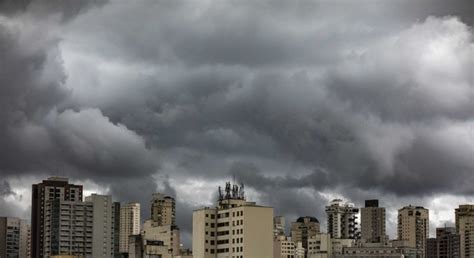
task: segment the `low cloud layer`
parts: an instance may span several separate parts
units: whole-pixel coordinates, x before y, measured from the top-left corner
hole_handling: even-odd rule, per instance
[[[302,215],[313,215],[324,221],[324,207],[329,199],[340,196],[361,205],[364,198],[378,198],[389,207],[391,215],[401,206],[411,203],[445,211],[450,209],[433,200],[456,199],[462,202],[473,200],[474,140],[473,42],[472,18],[465,9],[473,6],[467,1],[454,1],[447,7],[444,1],[365,1],[356,4],[351,1],[244,2],[136,1],[132,3],[117,1],[53,1],[46,5],[38,1],[5,1],[0,4],[0,113],[0,209],[24,217],[27,198],[21,198],[23,204],[20,208],[11,204],[28,185],[50,175],[69,176],[73,181],[94,182],[98,191],[111,193],[116,201],[142,201],[144,219],[149,215],[148,201],[152,192],[161,191],[176,195],[178,200],[178,220],[189,242],[191,210],[214,202],[217,185],[234,178],[246,184],[249,198],[275,207],[276,213],[285,215],[290,219]],[[434,214],[439,221],[453,220],[443,212]]]

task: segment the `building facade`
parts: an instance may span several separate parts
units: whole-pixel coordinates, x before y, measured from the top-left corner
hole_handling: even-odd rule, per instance
[[[419,257],[426,257],[425,252],[426,248],[426,244],[429,234],[429,210],[419,206],[413,206],[409,205],[398,210],[398,225],[397,229],[398,235],[398,240],[406,241],[408,247],[412,247],[417,249],[420,253]]]
[[[456,232],[455,227],[445,227],[441,228],[436,228],[436,238],[431,238],[427,240],[426,255],[427,257],[450,258],[456,258],[461,257],[460,250],[460,236]]]
[[[129,251],[129,237],[132,235],[140,235],[140,203],[130,202],[132,203],[120,204],[120,222],[119,251],[121,253],[127,254]]]
[[[299,217],[296,221],[291,224],[291,236],[292,240],[296,243],[300,242],[302,243],[302,247],[306,250],[305,252],[309,251],[308,250],[308,239],[313,236],[314,236],[320,232],[320,224],[318,220],[314,217],[311,217],[308,216],[304,217]]]
[[[32,200],[31,223],[31,256],[34,258],[38,258],[47,257],[51,255],[59,254],[59,239],[54,232],[59,233],[59,226],[58,224],[60,212],[60,204],[66,202],[82,202],[82,191],[83,187],[80,185],[69,184],[67,178],[52,177],[32,186]]]
[[[10,257],[25,258],[30,257],[29,242],[29,226],[26,221],[18,218],[8,217],[0,217],[0,257]]]
[[[335,199],[326,207],[327,219],[327,231],[333,239],[358,239],[357,216],[359,209],[355,208],[353,204],[344,202],[339,199]]]
[[[159,193],[155,193],[152,195],[151,206],[151,219],[153,222],[153,226],[161,226],[176,225],[175,216],[175,200],[173,197],[169,196]]]
[[[361,209],[361,240],[368,243],[383,243],[387,242],[388,238],[386,234],[386,221],[385,208],[379,206],[378,200],[365,200],[365,207]]]
[[[92,243],[92,256],[94,257],[109,258],[114,257],[114,215],[112,197],[108,195],[100,195],[94,194],[85,198],[85,202],[91,203],[93,212],[93,217],[92,222],[93,226]]]
[[[291,238],[281,234],[274,237],[274,241],[273,245],[274,251],[273,258],[295,258],[296,247],[295,243],[291,240]]]
[[[461,205],[455,209],[455,217],[456,231],[458,235],[459,233],[460,239],[460,253],[461,257],[474,257],[474,205]]]
[[[92,257],[93,225],[93,208],[91,203],[75,201],[66,201],[58,199],[46,203],[45,207],[44,238],[44,256],[49,257],[55,255],[73,255],[83,257]]]
[[[120,209],[121,205],[120,202],[113,202],[112,206],[113,218],[113,233],[114,237],[113,238],[113,242],[114,258],[121,258],[120,249]]]
[[[325,233],[319,233],[315,235],[310,236],[308,240],[308,246],[306,252],[306,257],[317,258],[328,258],[332,257],[332,240],[329,234]]]
[[[243,187],[226,183],[225,194],[219,189],[219,198],[217,207],[200,209],[193,212],[193,257],[198,258],[224,257],[243,258],[273,258],[273,208],[269,207],[259,206],[252,202],[247,202],[244,196]]]
[[[159,241],[161,246],[165,246],[159,248],[162,250],[167,251],[161,255],[170,254],[176,256],[180,254],[180,232],[179,228],[175,225],[154,226],[154,222],[151,220],[147,220],[144,224],[141,233],[143,241],[151,243],[155,241]]]
[[[285,234],[285,217],[281,216],[275,216],[273,220],[274,230],[274,236],[286,235]]]

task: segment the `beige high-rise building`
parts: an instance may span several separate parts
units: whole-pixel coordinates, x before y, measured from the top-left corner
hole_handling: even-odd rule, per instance
[[[129,253],[129,237],[132,235],[140,235],[140,203],[130,203],[122,204],[120,208],[120,228],[119,251],[121,253]]]
[[[357,221],[357,216],[359,209],[354,207],[354,204],[345,202],[339,199],[335,199],[330,202],[326,209],[328,219],[327,226],[327,231],[333,239],[354,239],[358,237]]]
[[[406,241],[408,247],[412,247],[417,249],[420,254],[418,257],[425,257],[426,244],[429,234],[429,210],[419,206],[413,206],[409,205],[398,210],[398,240],[402,240]]]
[[[244,197],[243,186],[241,187],[227,183],[224,194],[219,187],[219,198],[217,207],[200,209],[193,212],[193,258],[200,258],[230,257],[234,258],[273,258],[273,208],[269,207],[259,206],[252,202],[247,202]]]
[[[29,226],[26,221],[18,218],[8,217],[0,217],[0,257],[8,257],[29,258],[29,230]]]
[[[151,206],[151,219],[153,222],[153,226],[163,226],[174,225],[176,224],[175,219],[175,200],[173,197],[169,196],[159,193],[155,193],[152,195]]]
[[[388,241],[388,238],[386,234],[386,225],[385,208],[379,206],[378,200],[365,200],[365,207],[361,209],[361,238],[363,242],[370,243],[384,243]]]
[[[301,242],[303,247],[306,251],[305,250],[306,254],[308,250],[308,239],[314,236],[320,232],[320,225],[318,220],[314,217],[307,216],[305,217],[300,217],[295,221],[297,222],[292,222],[291,227],[291,236],[292,240],[296,243]]]
[[[460,257],[474,257],[474,205],[461,205],[455,209],[455,215],[456,231],[459,235],[460,239]]]
[[[108,195],[101,195],[93,194],[85,198],[85,202],[92,203],[93,217],[92,222],[93,226],[92,243],[92,257],[109,258],[114,257],[114,215],[112,197]]]

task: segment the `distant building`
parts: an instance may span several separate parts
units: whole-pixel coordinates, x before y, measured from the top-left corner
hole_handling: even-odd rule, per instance
[[[166,254],[171,254],[175,256],[180,255],[180,232],[179,228],[175,225],[155,226],[152,220],[147,220],[144,224],[141,234],[144,241],[150,241],[148,242],[158,241],[162,241],[161,245],[166,246]]]
[[[120,253],[120,209],[121,205],[120,202],[113,202],[112,206],[113,218],[113,242],[114,258],[122,258],[122,256]]]
[[[10,257],[25,258],[30,257],[29,250],[29,226],[26,221],[18,218],[8,217],[0,217],[0,257]]]
[[[132,202],[132,203],[121,204],[120,211],[120,222],[119,253],[129,253],[129,237],[132,235],[140,235],[140,204]]]
[[[317,258],[331,258],[333,253],[332,246],[332,240],[329,234],[325,233],[319,233],[314,235],[313,235],[308,238],[308,246],[306,252],[306,257]]]
[[[274,236],[286,235],[285,234],[285,217],[281,216],[275,216],[273,220],[274,230]]]
[[[274,249],[273,258],[293,258],[295,257],[296,247],[295,243],[293,242],[291,238],[281,234],[274,237],[273,248]]]
[[[386,234],[385,215],[385,208],[379,206],[378,200],[365,200],[365,207],[361,209],[361,238],[363,242],[372,243],[383,243],[387,242],[388,238]]]
[[[410,256],[405,256],[401,251],[393,247],[389,246],[381,246],[377,247],[352,247],[344,248],[343,254],[340,256],[335,256],[338,257],[360,257],[385,258],[403,258],[408,257]]]
[[[153,240],[145,240],[142,235],[130,235],[129,238],[129,247],[128,258],[170,258],[175,257],[170,253],[169,253],[166,246],[163,241]]]
[[[151,206],[151,219],[153,223],[153,226],[159,226],[176,225],[175,216],[175,200],[173,197],[169,196],[159,193],[155,193],[152,195]]]
[[[428,238],[426,244],[426,248],[425,253],[426,257],[438,258],[438,243],[437,238]]]
[[[326,207],[326,211],[328,219],[327,226],[327,231],[333,239],[354,239],[358,238],[357,224],[356,220],[359,209],[355,208],[353,204],[344,202],[339,199],[335,199]]]
[[[62,245],[59,233],[61,220],[59,220],[62,205],[69,206],[76,202],[82,202],[82,185],[77,185],[69,184],[67,178],[52,177],[32,186],[32,200],[31,223],[31,258],[42,258],[60,254],[60,249],[66,249],[70,250],[71,246]],[[70,215],[67,220],[72,223]],[[88,234],[83,231],[83,236]],[[73,227],[71,230],[75,230]]]
[[[243,186],[232,185],[228,182],[223,193],[219,187],[219,196],[217,207],[200,209],[193,212],[193,258],[200,258],[223,257],[246,258],[273,258],[273,208],[269,207],[259,206],[252,202],[247,202],[244,197]]]
[[[474,205],[461,205],[455,209],[455,215],[456,231],[460,237],[460,257],[474,257]]]
[[[92,243],[92,257],[110,258],[114,257],[114,228],[115,224],[114,220],[115,214],[113,207],[112,197],[108,195],[100,195],[94,194],[85,198],[85,202],[88,202],[92,204],[93,216],[92,222],[93,226]]]
[[[303,247],[301,242],[297,242],[296,244],[295,242],[295,258],[305,258],[305,249]]]
[[[318,220],[314,217],[311,217],[307,216],[305,217],[300,217],[294,222],[292,222],[291,227],[291,239],[296,243],[300,242],[302,243],[302,247],[306,250],[307,253],[308,249],[308,239],[313,236],[314,236],[320,232],[320,225]]]
[[[456,229],[453,227],[445,227],[441,228],[436,228],[436,238],[429,238],[427,241],[426,253],[426,257],[441,257],[445,258],[449,257],[452,258],[456,257],[460,257],[460,239],[459,234],[456,233]]]
[[[352,246],[344,247],[342,254],[335,254],[333,258],[352,257],[359,257],[386,258],[414,258],[419,257],[420,253],[414,248],[406,246],[407,242],[405,241],[398,240],[394,241],[381,243],[361,242],[356,243]]]
[[[420,255],[418,257],[425,258],[426,243],[429,235],[429,210],[422,207],[409,205],[398,210],[398,240],[402,240],[406,241],[409,247],[415,248],[419,251]]]

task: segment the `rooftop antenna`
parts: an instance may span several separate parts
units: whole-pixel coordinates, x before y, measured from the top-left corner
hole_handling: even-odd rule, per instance
[[[223,200],[223,195],[221,186],[219,186],[218,189],[218,200],[221,201]]]
[[[245,200],[245,196],[244,185],[242,182],[240,185],[239,194],[239,198],[243,200]]]

